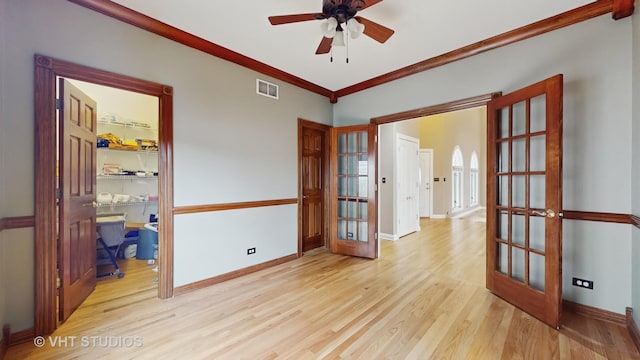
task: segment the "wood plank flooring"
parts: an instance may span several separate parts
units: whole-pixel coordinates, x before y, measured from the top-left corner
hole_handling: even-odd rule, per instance
[[[625,327],[566,313],[561,331],[552,329],[491,294],[484,287],[484,224],[482,217],[470,216],[464,219],[422,219],[422,231],[394,241],[381,241],[381,258],[370,260],[331,254],[323,249],[307,252],[302,258],[249,275],[163,301],[157,299],[155,289],[142,286],[129,297],[109,297],[96,291],[39,349],[30,343],[11,347],[7,359],[139,358],[144,359],[494,359],[640,359]],[[53,346],[50,340],[77,336],[74,346]],[[115,287],[111,290],[117,294],[125,292]],[[92,337],[83,344],[83,337]]]

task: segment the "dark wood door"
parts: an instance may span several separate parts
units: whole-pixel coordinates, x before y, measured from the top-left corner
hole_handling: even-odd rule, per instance
[[[487,288],[495,294],[555,328],[559,328],[561,312],[562,225],[561,221],[562,197],[562,96],[563,78],[561,74],[490,101],[487,110],[488,117],[487,156],[488,160],[487,203]]]
[[[376,234],[376,191],[375,160],[376,150],[375,141],[377,129],[376,125],[360,125],[347,127],[332,128],[331,135],[331,215],[331,248],[334,253],[371,258],[378,258],[378,242]]]
[[[59,79],[59,92],[62,100],[59,112],[59,184],[62,194],[59,203],[59,248],[58,265],[61,282],[59,290],[59,321],[65,321],[70,315],[86,298],[95,289],[96,279],[96,211],[94,206],[96,198],[96,133],[97,109],[96,102],[83,93],[65,79]]]
[[[325,163],[325,131],[308,127],[303,125],[301,129],[302,155],[301,162],[302,180],[302,252],[323,246],[325,245],[324,222],[324,200],[325,190],[324,185],[325,173],[324,169]]]

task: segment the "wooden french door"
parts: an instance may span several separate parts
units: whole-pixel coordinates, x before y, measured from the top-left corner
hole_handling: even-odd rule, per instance
[[[562,197],[562,96],[563,78],[561,74],[490,101],[487,110],[488,119],[487,154],[488,161],[487,208],[487,289],[554,328],[559,328],[561,312],[562,225],[561,221]]]
[[[60,130],[59,153],[59,187],[62,193],[59,203],[59,253],[58,264],[61,282],[59,290],[59,320],[64,322],[95,288],[96,282],[96,211],[94,206],[96,198],[96,139],[97,109],[96,102],[83,93],[65,79],[59,79],[59,89],[62,102],[59,111]]]
[[[335,253],[370,258],[378,258],[378,242],[376,234],[376,192],[375,159],[376,149],[375,142],[377,129],[376,125],[359,125],[331,129],[331,152],[332,156],[331,167],[332,178],[331,183],[331,250]]]

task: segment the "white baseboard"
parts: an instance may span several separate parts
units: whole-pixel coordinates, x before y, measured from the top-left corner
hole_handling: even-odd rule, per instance
[[[436,219],[443,219],[447,218],[447,216],[443,214],[434,214],[429,218]]]
[[[395,234],[391,235],[393,234],[380,233],[379,236],[381,240],[390,240],[395,241],[399,239],[399,236]]]

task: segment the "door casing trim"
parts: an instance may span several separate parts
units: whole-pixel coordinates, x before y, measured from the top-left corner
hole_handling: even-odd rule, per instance
[[[173,112],[173,87],[85,66],[37,54],[34,57],[34,136],[35,193],[34,198],[35,220],[34,238],[35,258],[35,278],[34,331],[36,335],[47,335],[53,333],[57,326],[56,284],[57,262],[56,226],[57,222],[56,207],[56,78],[59,76],[154,96],[159,98],[159,173],[158,180],[160,197],[158,206],[160,227],[158,249],[159,253],[158,296],[162,299],[173,297]]]

